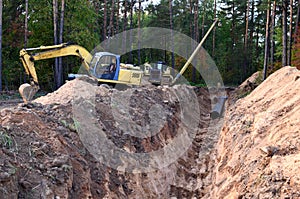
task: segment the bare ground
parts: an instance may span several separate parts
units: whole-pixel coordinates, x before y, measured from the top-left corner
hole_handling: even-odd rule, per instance
[[[55,92],[39,98],[29,104],[20,104],[14,107],[1,109],[0,130],[1,151],[0,184],[0,198],[163,198],[195,198],[207,196],[207,185],[211,183],[212,150],[218,139],[218,134],[215,130],[219,120],[215,120],[210,125],[210,98],[207,90],[185,86],[167,87],[150,87],[134,88],[124,91],[119,91],[96,86],[95,85],[79,80],[69,82]],[[133,170],[130,166],[126,167],[126,161],[115,159],[106,162],[96,153],[100,150],[97,145],[86,143],[86,139],[97,140],[99,135],[91,131],[90,127],[84,128],[90,121],[80,122],[73,113],[79,110],[85,113],[84,117],[92,114],[91,118],[105,133],[106,138],[115,144],[118,148],[130,153],[149,153],[161,150],[170,145],[176,156],[163,156],[170,159],[168,164],[160,166],[154,158],[148,160],[150,170]],[[195,132],[190,142],[181,141],[172,147],[172,142],[176,137],[184,135],[190,131]],[[148,133],[149,137],[136,137],[130,134],[135,131]],[[183,116],[188,110],[190,118],[184,121]],[[130,92],[129,99],[127,93]]]
[[[97,86],[80,80],[70,81],[58,90],[29,104],[15,102],[1,106],[0,131],[0,198],[174,198],[300,198],[300,178],[299,174],[300,162],[299,150],[300,144],[300,114],[300,102],[299,93],[300,73],[296,68],[286,67],[275,73],[259,86],[256,80],[257,76],[242,84],[231,96],[227,108],[224,126],[222,118],[211,121],[209,116],[211,105],[210,95],[206,89],[185,86],[167,87],[151,87],[147,86],[120,91]],[[170,145],[170,151],[166,151],[155,158],[137,159],[133,154],[149,154],[166,149]],[[104,149],[107,143],[113,143],[116,148],[125,152],[125,156],[118,156],[115,148]],[[176,139],[192,134],[191,139],[184,140],[174,145]],[[131,167],[139,164],[145,167]]]
[[[284,67],[272,75],[254,90],[251,94],[231,105],[227,112],[224,125],[217,145],[217,160],[214,172],[215,176],[213,194],[214,198],[300,198],[300,176],[299,172],[300,166],[300,94],[300,71],[295,68],[289,67]]]

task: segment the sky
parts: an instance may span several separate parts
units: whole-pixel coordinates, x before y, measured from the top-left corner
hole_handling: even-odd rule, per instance
[[[152,1],[155,6],[157,4],[161,1],[159,0],[146,0],[146,2],[143,2],[142,5],[147,5],[151,3]]]

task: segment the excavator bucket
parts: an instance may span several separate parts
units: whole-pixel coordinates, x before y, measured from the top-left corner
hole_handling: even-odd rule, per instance
[[[20,94],[23,99],[24,103],[27,103],[32,100],[33,97],[39,89],[39,87],[37,86],[33,86],[27,83],[23,84],[19,87],[19,92]]]

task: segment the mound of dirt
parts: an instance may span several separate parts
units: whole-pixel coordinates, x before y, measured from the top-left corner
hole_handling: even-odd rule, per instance
[[[87,82],[76,79],[68,82],[56,91],[40,98],[29,104],[20,104],[16,107],[0,110],[0,151],[1,155],[0,166],[0,198],[57,198],[184,198],[190,198],[209,197],[214,159],[214,147],[218,139],[218,130],[222,123],[218,120],[210,121],[210,100],[208,90],[181,85],[172,87],[147,87],[133,88],[122,91],[97,86]]]
[[[211,100],[212,98],[206,89],[183,85],[155,87],[148,86],[120,90],[97,86],[92,82],[76,79],[68,82],[55,92],[39,98],[32,103],[4,109],[0,111],[0,198],[165,198],[300,198],[300,178],[299,174],[300,162],[300,118],[300,73],[296,68],[285,67],[272,75],[252,92],[229,106],[226,114],[224,127],[221,118],[210,120]]]
[[[231,98],[230,102],[234,103],[237,100],[246,96],[252,92],[261,82],[262,84],[263,79],[263,75],[262,71],[257,71],[248,78],[240,85],[235,89],[234,88],[234,92],[231,93],[230,98]]]
[[[230,107],[226,115],[225,124],[222,130],[219,141],[217,145],[217,158],[216,167],[214,172],[215,178],[213,192],[213,198],[300,198],[300,173],[299,175],[300,164],[300,71],[292,67],[284,67],[273,74],[269,77],[250,94]]]

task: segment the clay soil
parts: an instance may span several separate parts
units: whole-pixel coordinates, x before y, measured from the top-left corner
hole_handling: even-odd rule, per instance
[[[210,119],[210,112],[214,101],[207,89],[187,86],[161,87],[145,86],[123,90],[111,89],[86,81],[76,79],[68,82],[56,91],[26,104],[17,101],[8,105],[1,105],[0,118],[0,198],[146,198],[300,198],[300,152],[300,120],[300,73],[296,68],[286,67],[273,74],[259,86],[256,80],[258,76],[251,78],[251,84],[246,82],[232,94],[228,101],[224,118]],[[170,152],[174,152],[174,157],[166,156],[170,159],[149,159],[146,163],[130,155],[135,154],[148,154],[165,148],[182,135],[189,135],[193,132],[190,142],[178,142],[183,145],[172,146]],[[104,159],[116,154],[108,150],[99,154],[105,144],[103,137],[115,146],[129,155],[122,158]],[[141,162],[145,168],[133,168],[130,164],[137,165]],[[101,129],[101,133],[94,133],[93,124]],[[188,119],[183,122],[183,116]],[[171,160],[167,165],[162,164]]]
[[[213,196],[216,198],[300,198],[300,151],[300,71],[295,68],[289,67],[284,67],[273,74],[246,97],[238,100],[228,108],[226,115],[225,122],[216,148],[217,158],[214,174]]]
[[[209,171],[212,163],[210,154],[214,145],[217,141],[218,134],[208,130],[210,122],[210,99],[207,89],[185,86],[163,87],[149,87],[131,88],[124,90],[108,89],[102,86],[97,86],[90,82],[76,79],[65,84],[59,90],[39,98],[28,104],[19,104],[13,107],[1,109],[0,128],[1,159],[0,164],[0,198],[162,198],[202,197],[207,193],[205,185],[210,183],[211,177]],[[91,146],[98,146],[85,142],[91,138],[91,142],[98,139],[97,133],[89,134],[91,129],[80,130],[88,125],[93,125],[88,121],[84,122],[75,117],[74,113],[79,110],[87,115],[94,114],[91,118],[103,131],[107,139],[113,143],[118,148],[131,153],[150,153],[162,149],[178,136],[191,131],[195,132],[192,140],[186,148],[179,146],[171,148],[181,156],[175,157],[170,157],[170,163],[155,169],[137,171],[126,167],[123,163],[103,161]],[[147,137],[136,137],[129,133],[134,131],[149,132]],[[182,123],[182,117],[189,109],[188,120]],[[133,127],[127,124],[134,123]],[[184,141],[179,143],[185,145]],[[213,121],[217,124],[218,120]]]

